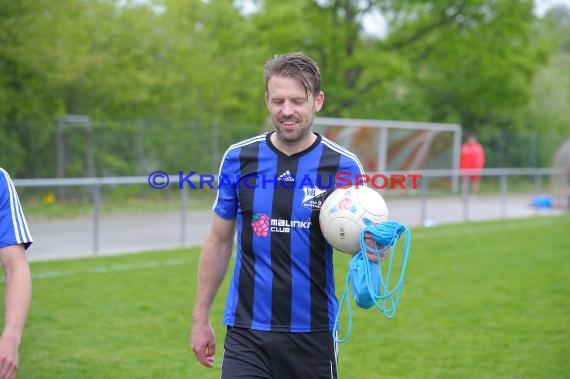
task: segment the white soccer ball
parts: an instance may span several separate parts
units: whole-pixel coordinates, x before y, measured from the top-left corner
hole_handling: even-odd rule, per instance
[[[359,186],[359,187],[350,187],[345,189],[339,188],[335,190],[325,199],[320,211],[319,222],[321,230],[325,238],[330,245],[337,250],[346,253],[352,254],[360,250],[360,237],[361,233],[368,221],[375,224],[388,221],[388,209],[385,201],[381,195],[373,189],[368,187]]]

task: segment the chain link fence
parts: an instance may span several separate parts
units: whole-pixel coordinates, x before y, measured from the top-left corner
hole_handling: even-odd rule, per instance
[[[193,121],[183,122],[148,120],[107,121],[89,117],[89,129],[73,126],[66,127],[61,130],[61,141],[57,144],[57,129],[61,122],[43,121],[11,123],[0,130],[8,130],[8,135],[0,136],[1,156],[0,165],[7,169],[13,178],[23,179],[59,177],[67,178],[96,177],[121,177],[148,176],[152,171],[160,170],[168,173],[189,172],[216,174],[221,157],[228,145],[260,133],[269,128],[268,123],[235,124]],[[511,133],[500,131],[485,131],[477,135],[486,151],[486,168],[551,168],[554,153],[567,136],[543,133]],[[21,189],[23,197],[33,206],[49,205],[54,202],[88,212],[93,201],[92,188],[83,186],[61,186],[56,188],[27,187]],[[129,202],[137,204],[178,202],[179,192],[169,188],[158,194],[142,186],[122,186],[105,187],[100,195],[106,204],[122,205]],[[451,177],[438,177],[430,180],[431,196],[444,195],[449,191]],[[536,186],[533,178],[528,176],[510,178],[511,189],[519,188],[533,192]],[[192,195],[199,204],[209,203],[213,197],[212,191],[197,191]],[[501,184],[495,180],[483,181],[482,190],[498,193]],[[545,191],[556,189],[549,187],[553,177],[541,176],[540,190]],[[65,150],[58,162],[58,147]],[[24,141],[21,147],[17,141]],[[432,170],[440,167],[427,167]],[[89,151],[92,157],[86,156]]]
[[[74,127],[63,128],[62,137],[65,154],[63,165],[63,177],[89,177],[87,151],[92,151],[95,177],[144,175],[154,170],[175,171],[191,169],[202,172],[216,172],[223,152],[230,144],[260,133],[268,128],[261,123],[240,124],[192,121],[182,122],[151,120],[108,121],[90,117],[91,132],[89,137],[84,128]],[[1,164],[10,171],[13,177],[24,178],[49,178],[58,177],[58,172],[56,133],[58,122],[48,120],[11,123],[0,129],[9,132],[0,138]],[[476,135],[486,150],[486,168],[513,167],[550,167],[556,150],[567,136],[551,133],[484,131]],[[428,167],[434,169],[448,167]]]

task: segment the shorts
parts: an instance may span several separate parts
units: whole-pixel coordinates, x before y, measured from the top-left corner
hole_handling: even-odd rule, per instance
[[[480,180],[481,176],[479,175],[469,175],[468,178],[471,182],[476,182]]]
[[[337,379],[337,344],[333,341],[332,332],[328,331],[322,332],[295,333],[287,332],[271,332],[233,327],[228,327],[224,345],[224,351],[222,360],[221,379],[248,379],[252,378],[267,379],[321,379]]]
[[[469,169],[471,170],[467,170],[464,172],[462,172],[462,176],[472,182],[476,182],[480,180],[481,179],[481,175],[479,170],[475,171],[474,169]],[[470,172],[468,175],[467,172]]]

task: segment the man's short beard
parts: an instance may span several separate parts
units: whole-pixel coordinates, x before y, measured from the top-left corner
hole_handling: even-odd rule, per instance
[[[275,119],[273,121],[276,132],[277,139],[284,144],[289,145],[294,145],[303,140],[308,134],[312,132],[312,126],[314,119],[314,113],[313,116],[308,122],[307,126],[301,130],[299,135],[295,135],[291,138],[286,134],[282,132],[279,126],[280,124],[279,120]]]
[[[296,135],[291,136],[286,134],[282,132],[280,128],[276,128],[276,135],[279,141],[285,144],[290,145],[294,145],[301,141],[311,132],[311,129],[310,124],[309,126],[300,131],[300,133]]]

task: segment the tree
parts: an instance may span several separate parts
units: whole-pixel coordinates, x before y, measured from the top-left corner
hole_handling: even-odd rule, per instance
[[[231,141],[260,130],[267,113],[263,103],[263,63],[276,52],[303,51],[316,59],[321,67],[326,98],[322,116],[459,122],[473,132],[500,128],[513,131],[543,129],[554,123],[540,115],[541,109],[550,109],[560,130],[567,107],[552,107],[558,99],[550,98],[547,85],[559,74],[539,71],[559,42],[568,51],[568,20],[558,12],[540,20],[533,15],[531,0],[429,0],[257,0],[253,13],[240,12],[239,1],[215,0],[120,0],[41,1],[23,0],[15,2],[0,2],[0,148],[9,154],[3,164],[15,167],[17,175],[52,176],[54,172],[53,138],[56,118],[70,114],[88,114],[94,119],[97,157],[106,167],[105,174],[142,170],[133,160],[145,156],[145,165],[174,167],[181,158],[204,165],[211,159],[210,145],[221,138],[220,150]],[[389,26],[385,37],[368,36],[362,24],[365,17],[373,13],[383,14]],[[533,82],[537,72],[546,77]]]
[[[530,110],[530,119],[532,123],[529,127],[532,131],[550,132],[562,135],[570,135],[570,124],[567,116],[570,112],[570,70],[567,69],[570,65],[570,7],[559,6],[551,9],[546,13],[542,22],[542,31],[555,45],[559,49],[551,57],[546,65],[540,69],[534,79],[532,88],[533,94]]]

